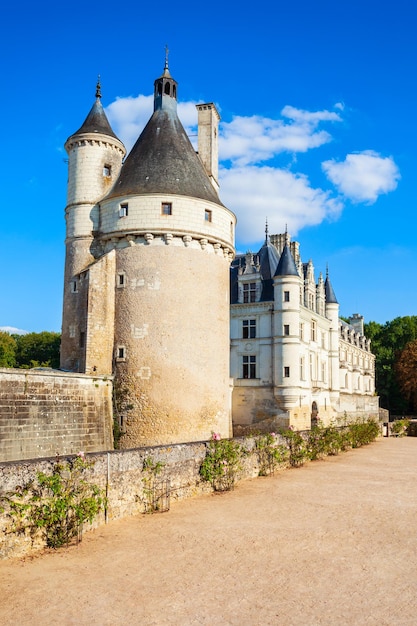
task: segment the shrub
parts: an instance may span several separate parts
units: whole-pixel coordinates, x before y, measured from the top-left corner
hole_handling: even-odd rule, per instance
[[[407,435],[407,431],[409,427],[411,421],[405,418],[401,418],[403,419],[395,420],[391,425],[391,433],[395,435],[395,436],[402,437]]]
[[[275,433],[266,433],[258,436],[256,440],[256,449],[258,457],[259,467],[259,475],[262,476],[273,474],[276,468],[288,458],[288,449],[283,445],[278,443]]]
[[[309,455],[306,442],[305,440],[299,432],[293,430],[293,427],[290,426],[289,428],[281,432],[281,434],[284,438],[287,444],[289,452],[289,464],[293,467],[298,467],[303,465],[307,459]]]
[[[96,485],[88,482],[85,476],[85,471],[94,464],[86,460],[83,453],[79,453],[75,459],[64,462],[57,460],[53,467],[52,474],[38,472],[35,480],[30,482],[23,487],[17,488],[15,492],[5,494],[0,498],[3,509],[11,520],[11,527],[10,532],[29,534],[33,541],[40,534],[48,547],[57,548],[70,542],[75,537],[79,542],[82,536],[83,524],[87,522],[91,523],[96,516],[106,505],[106,499],[103,490]]]
[[[212,438],[209,443],[207,453],[202,463],[200,470],[200,474],[203,479],[211,483],[214,491],[227,491],[233,489],[236,481],[238,471],[241,469],[241,463],[243,455],[243,450],[241,445],[233,439],[222,439],[219,433],[213,433]]]

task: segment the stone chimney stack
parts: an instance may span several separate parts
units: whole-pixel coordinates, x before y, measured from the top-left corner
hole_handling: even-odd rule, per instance
[[[197,104],[198,116],[198,153],[213,186],[218,193],[219,189],[218,176],[218,125],[220,118],[218,111],[213,103]]]

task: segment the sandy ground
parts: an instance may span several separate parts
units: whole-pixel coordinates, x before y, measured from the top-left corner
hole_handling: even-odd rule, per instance
[[[361,625],[417,625],[417,438],[383,438],[369,446],[271,476],[241,483],[234,492],[197,498],[173,504],[170,512],[129,518],[111,523],[85,535],[82,544],[25,560],[9,560],[0,563],[0,624],[17,626],[32,625],[198,625]]]

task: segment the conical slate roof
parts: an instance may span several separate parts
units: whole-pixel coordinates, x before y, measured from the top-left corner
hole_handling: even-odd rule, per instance
[[[188,196],[220,204],[219,198],[200,159],[196,153],[177,115],[177,84],[170,74],[168,67],[168,59],[166,55],[164,71],[154,84],[154,112],[124,163],[118,179],[106,198],[110,198],[128,195],[152,194],[156,193]]]
[[[268,237],[267,237],[264,244],[261,248],[258,253],[259,262],[261,277],[265,280],[272,279],[279,262],[279,255],[277,250],[275,246],[271,244]]]
[[[101,91],[100,82],[98,82],[96,89],[96,99],[94,104],[81,127],[69,138],[71,138],[84,133],[96,133],[110,136],[120,141],[112,129],[108,120],[101,102]]]
[[[329,278],[330,277],[326,276],[325,285],[325,294],[326,304],[332,303],[334,304],[338,304],[338,302],[334,291]]]
[[[161,193],[181,195],[199,198],[219,204],[219,198],[202,164],[185,132],[185,131],[174,109],[156,109],[124,163],[118,179],[107,196],[109,198],[124,195],[131,195]]]
[[[293,257],[290,250],[289,245],[285,244],[274,276],[289,276],[293,275],[295,276],[299,276],[297,268]]]

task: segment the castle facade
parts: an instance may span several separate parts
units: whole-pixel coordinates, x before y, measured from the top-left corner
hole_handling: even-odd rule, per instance
[[[287,234],[268,236],[258,253],[235,256],[234,243],[236,217],[218,198],[218,113],[213,103],[198,104],[198,153],[194,150],[177,115],[177,83],[171,76],[166,58],[163,74],[154,81],[154,112],[127,157],[125,147],[112,130],[101,103],[101,91],[98,83],[95,101],[82,126],[65,143],[68,159],[68,187],[66,211],[66,251],[61,355],[61,368],[70,372],[114,377],[114,412],[122,433],[122,448],[207,440],[215,430],[225,437],[233,436],[232,423],[248,427],[267,423],[308,429],[317,417],[329,422],[346,414],[352,417],[378,414],[378,400],[375,394],[375,369],[369,341],[363,336],[363,318],[355,315],[349,324],[339,319],[339,306],[328,276],[316,282],[312,262],[302,263],[297,242],[291,242]]]
[[[321,273],[316,283],[313,262],[302,263],[299,243],[290,239],[287,233],[269,236],[267,231],[265,241],[257,254],[237,255],[231,266],[231,373],[234,383],[232,412],[234,424],[244,427],[258,427],[273,424],[274,428],[293,426],[296,430],[308,429],[320,419],[326,424],[340,420],[372,416],[378,417],[378,398],[375,394],[375,358],[370,349],[370,342],[364,335],[364,319],[357,313],[349,319],[349,323],[339,318],[339,305],[328,275],[324,280]]]

